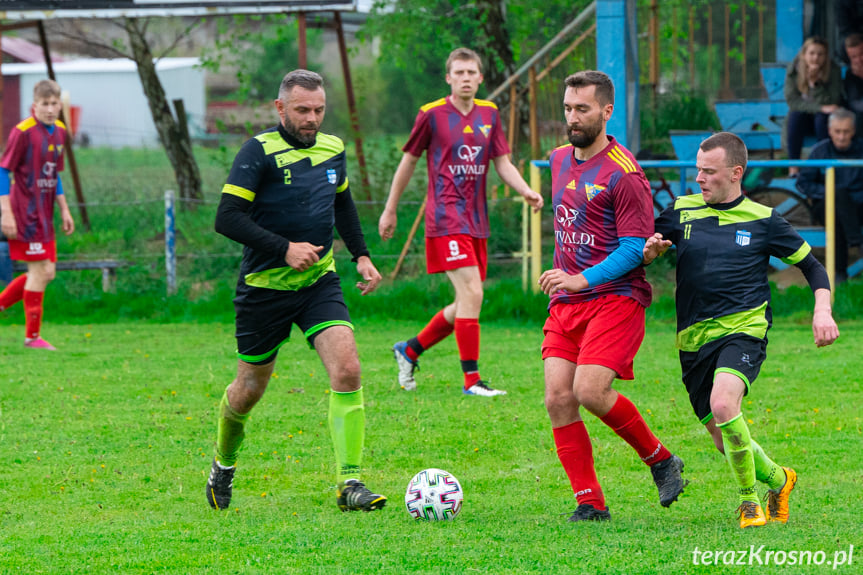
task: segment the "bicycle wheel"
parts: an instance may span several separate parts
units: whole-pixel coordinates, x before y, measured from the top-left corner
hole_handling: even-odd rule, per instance
[[[747,194],[750,199],[756,202],[772,208],[776,211],[794,227],[808,227],[817,225],[815,213],[805,198],[800,195],[785,188],[771,187],[766,187],[753,190]]]

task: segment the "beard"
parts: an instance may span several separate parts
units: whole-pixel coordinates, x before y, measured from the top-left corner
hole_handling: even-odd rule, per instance
[[[301,132],[299,127],[291,122],[289,118],[285,116],[283,125],[287,133],[291,136],[305,145],[313,145],[316,141],[316,135],[318,132],[320,126],[307,124],[302,127],[306,129],[314,128],[314,133],[310,134]]]
[[[571,127],[567,128],[569,142],[576,148],[586,148],[592,145],[596,140],[602,130],[602,124],[600,120],[593,124],[583,124],[579,126],[580,134],[574,134]]]

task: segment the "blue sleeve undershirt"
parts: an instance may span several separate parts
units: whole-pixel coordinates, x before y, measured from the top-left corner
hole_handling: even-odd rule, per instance
[[[0,196],[9,195],[11,185],[10,172],[8,169],[0,167]],[[56,195],[63,195],[64,193],[60,179],[58,174],[57,181],[57,188]],[[55,127],[54,123],[50,125],[45,125],[50,135],[53,134]]]
[[[8,169],[0,167],[0,196],[4,196],[9,195],[10,191],[11,182],[10,177],[10,173]]]
[[[10,173],[7,169],[0,167],[0,196],[4,196],[9,195],[11,186]],[[58,174],[57,180],[56,195],[64,195],[61,179]]]
[[[634,237],[620,237],[619,246],[601,262],[583,271],[582,275],[587,281],[590,287],[595,287],[620,277],[641,264],[643,260],[643,249],[646,242],[646,238]]]

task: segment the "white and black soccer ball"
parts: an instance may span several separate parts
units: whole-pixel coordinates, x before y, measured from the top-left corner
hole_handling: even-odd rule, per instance
[[[446,471],[435,468],[429,468],[418,473],[413,477],[407,487],[405,495],[405,505],[411,516],[418,520],[438,521],[452,519],[458,515],[461,510],[463,501],[463,492],[460,484],[454,476]]]

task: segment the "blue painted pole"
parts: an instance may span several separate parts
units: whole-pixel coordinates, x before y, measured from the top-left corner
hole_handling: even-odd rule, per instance
[[[607,132],[635,153],[640,147],[638,84],[638,66],[636,12],[636,0],[597,0],[596,7],[597,69],[607,74],[613,81],[615,88],[614,112],[607,125]]]
[[[776,58],[777,62],[787,63],[792,61],[802,46],[804,38],[804,0],[776,0]]]
[[[166,190],[164,195],[165,207],[165,248],[167,283],[167,294],[170,296],[176,294],[176,260],[175,237],[175,223],[174,190]]]

